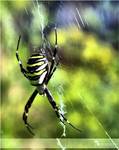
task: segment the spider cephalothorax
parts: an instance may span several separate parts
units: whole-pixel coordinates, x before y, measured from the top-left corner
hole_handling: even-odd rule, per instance
[[[20,35],[19,38],[17,45],[16,54],[16,55],[18,62],[20,66],[21,71],[28,80],[30,81],[31,85],[35,86],[36,88],[29,99],[25,106],[23,116],[23,120],[25,124],[29,131],[33,134],[32,130],[30,129],[32,128],[27,121],[28,113],[33,101],[38,93],[41,95],[46,95],[57,116],[63,124],[66,122],[74,128],[80,131],[80,130],[73,126],[64,116],[60,110],[57,106],[55,101],[47,87],[47,85],[49,81],[57,67],[59,63],[59,59],[57,53],[58,46],[57,45],[57,31],[55,26],[55,46],[53,50],[50,49],[44,49],[44,47],[40,48],[35,48],[39,51],[37,51],[30,56],[27,62],[27,64],[26,68],[24,68],[18,54],[18,50],[21,37]],[[50,60],[48,59],[47,54],[46,50],[48,50],[48,52]],[[45,38],[44,43],[46,40]]]

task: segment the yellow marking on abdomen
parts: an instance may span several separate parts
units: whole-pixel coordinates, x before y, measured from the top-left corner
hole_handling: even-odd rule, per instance
[[[47,70],[45,69],[41,70],[37,71],[39,72],[27,73],[28,76],[32,77],[40,75],[45,71]]]
[[[39,66],[43,65],[45,62],[43,61],[39,62],[38,62],[31,64],[27,64],[28,67]]]
[[[44,56],[43,55],[39,55],[37,56],[33,56],[29,57],[32,59],[33,58],[44,58]]]

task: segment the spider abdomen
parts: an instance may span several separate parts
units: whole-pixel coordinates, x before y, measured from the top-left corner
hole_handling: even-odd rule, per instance
[[[43,84],[43,83],[46,78],[48,71],[48,61],[46,57],[42,54],[35,54],[31,56],[30,57],[27,62],[27,68],[26,66],[27,70],[27,77],[30,81],[32,85],[39,85]]]

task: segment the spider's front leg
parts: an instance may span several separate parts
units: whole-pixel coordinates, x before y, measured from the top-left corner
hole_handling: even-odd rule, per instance
[[[26,73],[28,72],[24,69],[24,68],[21,61],[19,57],[18,51],[21,38],[21,36],[20,34],[18,41],[16,51],[16,57],[20,67],[21,71],[24,75],[27,79]]]
[[[46,82],[46,85],[48,83],[52,76],[55,71],[56,70],[59,63],[59,58],[57,54],[58,49],[57,38],[57,29],[55,26],[55,47],[52,55],[52,59],[50,68],[48,78]]]
[[[35,98],[38,93],[37,89],[36,88],[27,102],[25,106],[23,116],[23,120],[25,124],[25,125],[31,134],[34,135],[34,133],[32,131],[33,128],[31,126],[27,121],[28,115],[29,110]]]

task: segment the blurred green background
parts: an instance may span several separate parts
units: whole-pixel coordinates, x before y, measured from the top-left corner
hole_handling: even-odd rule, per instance
[[[103,3],[94,2],[96,3],[66,2],[62,3],[55,1],[51,2],[25,1],[1,1],[1,19],[0,17],[1,33],[1,117],[2,127],[1,134],[3,138],[33,138],[26,129],[22,120],[22,114],[27,101],[34,89],[21,73],[15,54],[18,38],[21,33],[22,37],[22,40],[19,47],[20,57],[23,62],[24,67],[25,65],[30,53],[32,53],[32,46],[38,47],[41,43],[41,29],[46,27],[46,34],[52,46],[54,46],[55,37],[53,28],[51,24],[57,24],[58,40],[60,63],[52,78],[49,83],[48,87],[59,106],[61,106],[61,101],[65,105],[64,110],[66,117],[77,127],[83,131],[81,133],[77,132],[68,125],[66,125],[66,138],[107,138],[106,132],[113,138],[119,138],[119,55],[118,38],[119,40],[118,28],[115,28],[113,19],[111,28],[106,27],[105,22],[110,23],[107,15],[106,17],[99,16],[99,8],[106,8],[106,11],[113,12],[115,4],[104,5]],[[63,129],[50,105],[49,104],[46,97],[37,95],[30,110],[29,117],[29,121],[35,129],[34,128],[35,138],[56,138],[61,136],[63,132]],[[65,18],[72,17],[69,10],[74,11],[76,6],[81,10],[81,14],[84,18],[86,22],[85,27],[81,23],[81,19],[79,20],[80,28],[74,19],[71,19],[67,24]],[[62,14],[66,7],[68,8],[69,12],[67,12],[69,16],[64,12],[63,17],[59,19],[59,12]],[[78,18],[78,11],[74,12],[75,19]],[[95,9],[98,12],[93,13],[94,9],[92,6],[96,6]],[[100,17],[104,17],[102,23]],[[85,8],[84,10],[79,8]]]

